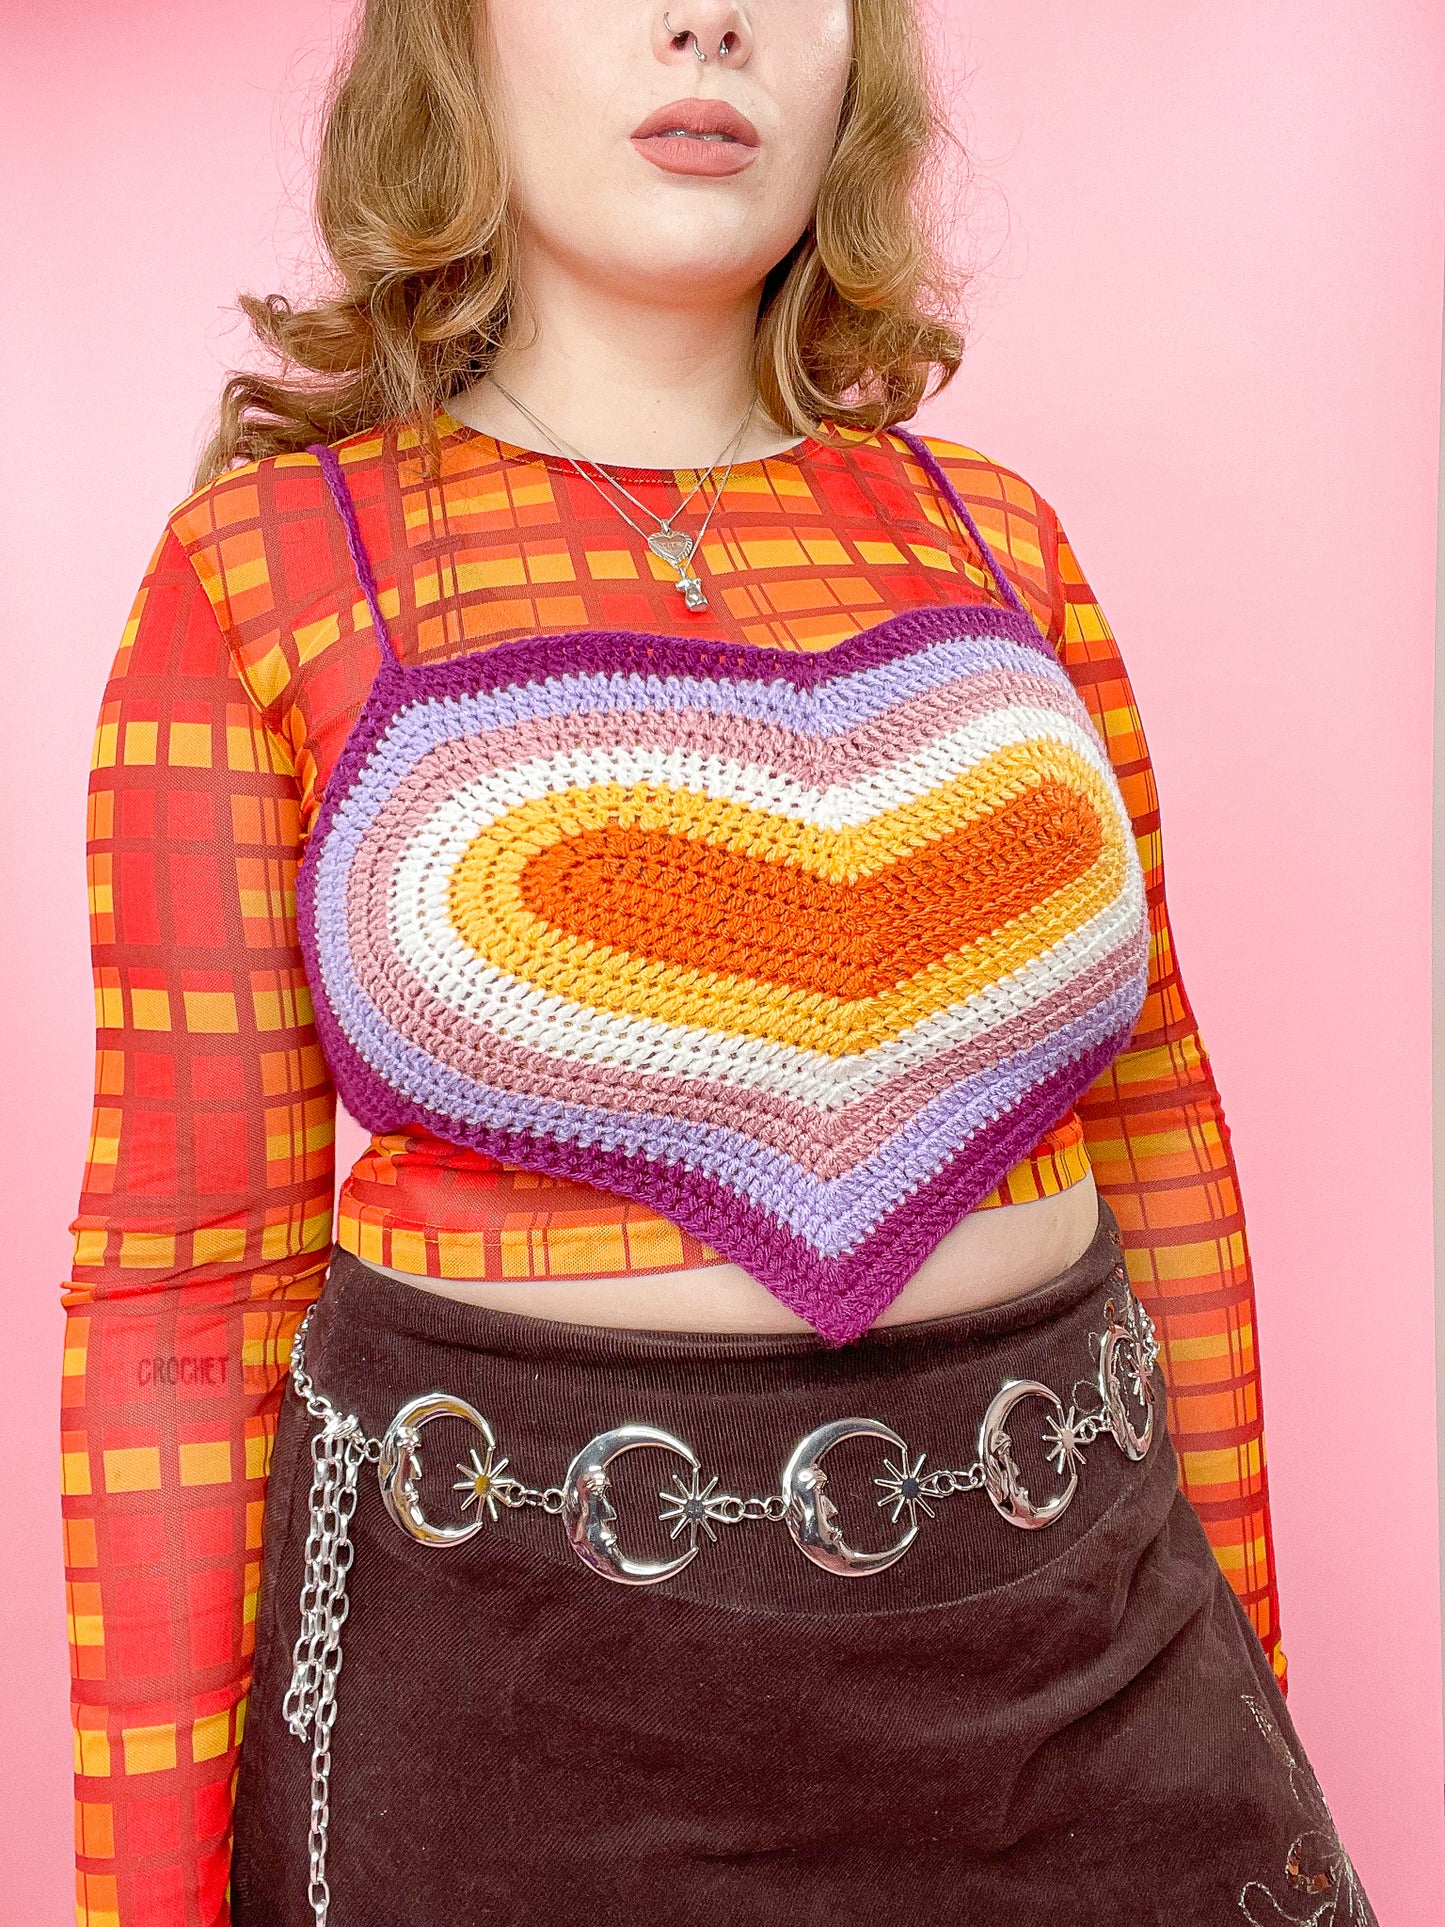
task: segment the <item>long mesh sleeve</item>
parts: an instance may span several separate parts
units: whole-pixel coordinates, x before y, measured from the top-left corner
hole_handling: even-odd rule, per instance
[[[1278,1679],[1285,1683],[1267,1481],[1254,1285],[1238,1179],[1220,1096],[1179,969],[1166,898],[1158,796],[1148,747],[1122,654],[1053,510],[1022,478],[966,448],[934,441],[935,451],[1054,647],[1102,737],[1131,816],[1147,890],[1152,940],[1147,997],[1130,1044],[1077,1105],[1095,1181],[1120,1221],[1131,1282],[1160,1330],[1171,1436],[1179,1456],[1182,1487],[1197,1511],[1218,1560],[1251,1619]]]
[[[76,1757],[77,1917],[82,1927],[207,1927],[225,1921],[232,1784],[248,1686],[266,1474],[290,1338],[322,1278],[330,1242],[334,1098],[313,1030],[294,923],[294,877],[299,845],[297,784],[284,747],[263,728],[235,672],[212,610],[176,537],[167,532],[141,585],[104,698],[89,790],[89,873],[98,1036],[93,1124],[68,1293],[64,1388],[64,1506]]]
[[[1179,968],[1166,898],[1158,796],[1149,751],[1123,657],[1055,517],[1045,512],[1042,529],[1053,594],[1049,634],[1105,741],[1131,816],[1147,887],[1152,941],[1147,998],[1130,1044],[1078,1105],[1097,1185],[1120,1219],[1131,1282],[1160,1329],[1171,1433],[1179,1455],[1182,1487],[1198,1513],[1221,1566],[1240,1598],[1283,1685],[1285,1676],[1269,1510],[1254,1285],[1239,1184],[1220,1096]]]

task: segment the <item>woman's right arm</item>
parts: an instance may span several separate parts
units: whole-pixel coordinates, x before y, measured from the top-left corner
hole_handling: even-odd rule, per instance
[[[64,1394],[64,1505],[77,1779],[77,1918],[82,1927],[214,1927],[226,1921],[232,1792],[250,1671],[266,1475],[292,1333],[323,1279],[331,1237],[334,1094],[316,1040],[294,924],[294,879],[300,843],[297,783],[285,746],[263,726],[181,542],[168,529],[141,586],[104,699],[90,784],[89,865],[98,1035],[94,1117],[67,1306]]]

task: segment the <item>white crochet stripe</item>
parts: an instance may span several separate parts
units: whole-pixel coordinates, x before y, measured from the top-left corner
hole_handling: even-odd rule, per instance
[[[485,963],[460,939],[450,919],[447,872],[417,861],[394,879],[387,921],[399,959],[438,1001],[483,1030],[560,1058],[669,1076],[704,1078],[784,1095],[823,1112],[836,1111],[946,1048],[980,1037],[1045,1000],[1124,941],[1146,913],[1143,880],[1131,841],[1126,841],[1126,882],[1116,897],[1097,914],[1013,974],[926,1019],[889,1041],[841,1058],[728,1030],[713,1031],[618,1015],[539,991],[536,986]]]
[[[437,810],[450,810],[466,843],[517,806],[553,795],[565,797],[593,786],[651,784],[750,808],[819,830],[840,832],[863,826],[923,797],[1005,749],[1049,739],[1070,747],[1107,782],[1113,779],[1100,740],[1090,725],[1039,708],[1012,706],[992,713],[869,774],[865,780],[812,787],[763,767],[675,749],[656,748],[576,750],[512,765],[460,786]],[[337,828],[343,827],[348,805],[343,805]],[[338,845],[329,837],[327,855]]]

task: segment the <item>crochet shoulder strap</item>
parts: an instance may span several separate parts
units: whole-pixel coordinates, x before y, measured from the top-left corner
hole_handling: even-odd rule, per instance
[[[978,548],[1007,607],[1033,622],[1033,618],[989,545],[985,540],[965,502],[938,460],[920,437],[895,425],[890,431],[909,448],[940,492],[957,514]]]
[[[362,537],[354,503],[337,456],[331,447],[317,442],[307,448],[317,458],[346,535],[349,554],[379,641],[383,670],[400,666],[380,605],[376,581]],[[1032,622],[1032,617],[980,530],[965,501],[925,442],[913,433],[896,426],[890,431],[907,446],[961,521],[980,552],[1006,606]]]
[[[339,460],[331,446],[319,443],[309,445],[307,452],[316,456],[345,532],[349,554],[377,636],[383,674],[400,665],[380,604],[378,588],[361,532],[354,502]]]

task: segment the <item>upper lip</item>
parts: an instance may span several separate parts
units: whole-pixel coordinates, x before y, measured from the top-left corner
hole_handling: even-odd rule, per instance
[[[726,137],[746,147],[756,148],[761,145],[760,136],[751,121],[734,107],[724,101],[689,98],[666,105],[647,117],[633,132],[631,138],[637,140],[655,137],[677,131],[693,136],[713,135]]]

